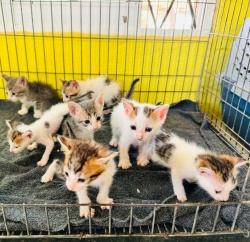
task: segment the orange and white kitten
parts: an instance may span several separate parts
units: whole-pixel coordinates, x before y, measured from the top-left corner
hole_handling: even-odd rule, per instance
[[[236,187],[237,183],[237,179],[238,168],[247,162],[242,159],[225,154],[217,154],[198,145],[192,142],[187,141],[172,133],[168,133],[160,132],[151,143],[148,150],[148,155],[152,160],[157,162],[166,167],[171,169],[171,175],[174,193],[179,201],[183,202],[187,200],[186,194],[182,183],[184,179],[190,182],[195,182],[216,200],[219,201],[226,201],[229,199],[230,191]]]
[[[131,165],[128,152],[130,145],[138,146],[139,150],[139,155],[137,159],[137,164],[141,166],[146,166],[149,162],[147,155],[148,146],[150,142],[157,134],[160,130],[164,122],[168,112],[169,108],[168,104],[158,106],[146,103],[142,104],[135,101],[123,99],[119,105],[115,107],[111,115],[112,138],[109,144],[115,147],[119,146],[119,162],[118,166],[124,169],[128,169]]]
[[[83,140],[71,139],[61,136],[57,137],[65,152],[65,157],[64,162],[55,159],[42,177],[41,182],[45,183],[52,181],[55,173],[66,180],[66,185],[69,190],[76,193],[80,204],[87,204],[84,206],[80,206],[80,217],[94,217],[94,209],[91,208],[91,214],[89,214],[89,209],[88,205],[91,201],[87,193],[88,186],[99,187],[99,192],[96,199],[97,203],[102,204],[101,209],[108,209],[111,207],[107,205],[113,203],[113,199],[109,197],[109,192],[113,179],[113,177],[116,171],[116,165],[114,159],[117,153],[110,150],[107,147],[92,140]]]
[[[10,152],[17,153],[21,152],[23,149],[27,148],[28,150],[32,150],[37,148],[38,144],[43,144],[46,148],[41,160],[36,164],[39,166],[44,166],[48,162],[50,154],[54,146],[54,141],[52,136],[55,135],[61,125],[62,121],[64,117],[69,111],[67,103],[61,103],[53,106],[48,110],[44,112],[40,119],[37,120],[31,124],[27,125],[23,123],[16,122],[7,120],[6,123],[9,128],[7,135],[8,140],[10,147]]]

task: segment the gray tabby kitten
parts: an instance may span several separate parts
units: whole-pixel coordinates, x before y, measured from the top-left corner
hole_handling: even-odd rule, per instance
[[[94,138],[94,132],[100,129],[102,125],[104,110],[105,112],[105,101],[103,93],[101,93],[94,99],[80,101],[68,102],[69,113],[62,122],[61,129],[59,133],[66,137],[74,139],[90,139],[90,140]],[[135,84],[140,80],[135,78],[132,82],[126,94],[126,98],[131,98],[134,90]],[[83,97],[89,95],[90,91],[81,96]]]
[[[21,115],[27,114],[30,107],[34,107],[34,118],[40,118],[43,112],[49,109],[53,105],[58,103],[61,101],[56,91],[49,85],[43,83],[37,82],[29,82],[24,76],[16,77],[10,76],[3,74],[2,77],[6,82],[6,91],[8,95],[8,100],[14,102],[20,101],[22,104],[21,109],[17,112]]]

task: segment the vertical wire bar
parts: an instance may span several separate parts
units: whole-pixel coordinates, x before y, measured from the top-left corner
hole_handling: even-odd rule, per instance
[[[151,230],[151,234],[155,233],[154,232],[155,221],[156,211],[156,207],[154,207],[153,212],[152,226]]]
[[[172,103],[178,101],[182,100],[181,99],[181,95],[179,90],[178,90],[179,88],[177,82],[178,84],[178,76],[181,75],[177,72],[179,72],[179,69],[180,65],[177,65],[175,78],[174,87],[174,94],[176,95],[173,95]],[[178,62],[181,62],[182,54],[183,42],[185,42],[184,37],[185,23],[183,23],[181,36],[179,50],[178,59],[177,57]],[[188,3],[186,2],[185,17],[186,19]],[[174,100],[174,99],[179,96],[178,100]],[[184,79],[183,77],[182,82],[184,82],[185,78]],[[182,83],[182,86],[184,86],[184,83]],[[178,3],[177,1],[177,5],[178,7]]]
[[[2,1],[0,1],[2,14],[3,24],[4,30],[5,40],[8,57],[7,59],[8,61],[9,71],[11,75],[11,69],[12,69],[11,67],[10,60],[8,43],[7,38],[7,34],[4,15],[4,10],[3,6]],[[5,96],[6,98],[6,93]],[[2,71],[4,71],[3,69]]]
[[[118,26],[117,31],[116,46],[116,69],[115,78],[117,81],[118,67],[118,60],[119,60],[118,56],[119,56],[118,54],[119,50],[118,45],[119,47],[119,40],[120,24],[120,10],[121,6],[120,5],[120,0],[118,3]]]
[[[124,56],[125,60],[124,63],[125,61],[124,66],[124,76],[126,77],[126,67],[127,67],[126,65],[127,61],[128,45],[128,39],[129,37],[128,28],[130,20],[129,15],[129,10],[130,2],[131,1],[127,2],[127,28],[125,40],[126,40],[126,44]],[[125,85],[125,80],[126,78],[124,78],[123,84],[123,88]]]
[[[46,54],[45,41],[44,31],[43,16],[42,4],[41,1],[43,0],[40,0],[40,10],[41,24],[42,36],[43,46],[43,50],[44,64],[44,68],[46,69],[44,69],[46,80],[48,79],[47,74],[47,69],[46,60],[46,56],[45,52]]]
[[[72,78],[75,78],[74,63],[74,45],[73,32],[72,15],[73,15],[72,12],[72,1],[69,2],[70,6],[70,35],[71,47],[72,63],[71,62],[72,66],[72,70],[71,68],[72,73],[70,74],[74,77]]]
[[[200,206],[197,206],[196,209],[194,220],[191,232],[192,235],[195,231],[196,224],[197,222],[198,214]]]
[[[64,80],[65,78],[65,73],[66,75],[65,70],[66,70],[65,65],[65,57],[64,52],[65,48],[64,41],[64,33],[63,18],[63,10],[62,1],[60,2],[61,4],[60,3],[61,9],[61,20],[60,18],[61,24],[61,26],[62,30],[61,28],[62,34],[61,32],[62,44],[62,56],[63,68],[64,72],[63,70]]]
[[[110,26],[111,12],[111,0],[109,0],[109,9],[108,13],[109,11],[108,24],[108,46],[107,61],[107,72],[109,75],[109,57],[110,43],[110,36],[111,38],[110,33]]]
[[[26,204],[23,203],[23,210],[25,219],[25,223],[26,227],[27,235],[30,235],[29,229],[27,216],[26,207],[24,205]]]
[[[5,211],[4,207],[2,205],[2,211],[4,222],[5,228],[7,235],[10,235],[8,227],[7,222]],[[3,205],[3,203],[0,204]]]
[[[221,209],[221,205],[220,203],[217,209],[216,214],[213,225],[212,232],[213,234],[215,231],[216,227],[219,215]]]
[[[14,20],[13,16],[14,18],[13,7],[13,3],[14,2],[10,1],[11,16],[12,22],[12,28],[14,40],[15,45],[15,49],[17,61],[17,71],[20,76],[20,67],[19,65],[20,61],[19,63],[18,52],[17,46],[16,35],[14,25]],[[9,55],[10,55],[9,51],[8,54]]]
[[[91,208],[90,204],[88,205],[89,211],[89,233],[91,236],[92,232],[92,227],[91,214]]]
[[[51,10],[51,22],[52,30],[51,28],[52,32],[52,37],[53,49],[54,59],[53,57],[54,61],[54,74],[56,80],[56,69],[57,71],[56,65],[56,61],[55,46],[55,41],[54,28],[53,13],[53,7],[52,2],[50,2]]]
[[[80,66],[81,75],[80,73],[81,79],[82,81],[83,79],[83,58],[82,60],[83,52],[83,48],[82,41],[83,37],[82,39],[83,28],[82,23],[83,19],[82,15],[83,17],[82,5],[82,1],[80,1],[80,37],[81,35],[80,40],[80,62],[81,68]]]
[[[48,231],[48,235],[50,235],[51,234],[50,229],[49,219],[48,214],[47,203],[45,203],[45,212],[47,224]]]
[[[175,229],[175,225],[177,212],[178,207],[176,205],[174,208],[174,213],[173,222],[171,230],[171,234],[173,234]]]
[[[89,30],[90,28],[89,32],[90,34],[89,38],[90,50],[90,64],[89,62],[90,67],[90,71],[89,76],[93,77],[92,76],[92,60],[91,55],[92,57],[91,53],[92,49],[92,31],[91,24],[92,8],[91,1],[89,2],[90,6],[89,12],[90,16],[90,20],[89,23],[90,21]]]
[[[37,50],[36,45],[36,40],[34,26],[33,14],[32,7],[32,0],[30,0],[30,11],[31,17],[32,29],[33,39],[34,51],[36,71],[37,80],[39,79],[38,70],[37,55],[36,48]],[[46,81],[47,83],[47,80]]]
[[[153,39],[149,39],[152,41],[152,57],[150,61],[151,61],[150,66],[150,72],[149,76],[150,75],[149,79],[148,88],[149,91],[147,91],[147,103],[148,102],[150,94],[150,92],[150,83],[152,87],[151,77],[152,79],[152,73],[154,61],[155,58],[153,58],[154,53],[155,49],[156,34],[157,30],[157,26],[155,26],[154,31]],[[157,22],[158,15],[158,11],[157,12],[156,20]],[[157,9],[158,9],[159,5],[159,0],[158,0]],[[158,91],[157,89],[156,92]],[[156,103],[156,100],[155,101]]]
[[[22,5],[21,0],[19,1],[20,5],[21,16],[22,22],[22,28],[24,40],[24,49],[26,60],[26,66],[27,72],[29,71],[28,58],[27,53],[26,40],[26,36],[24,26],[23,12],[23,8]]]
[[[129,234],[133,233],[132,232],[133,217],[133,204],[132,202],[130,209],[130,217],[129,230]]]
[[[101,51],[101,44],[103,41],[101,35],[101,21],[102,23],[101,19],[102,13],[101,8],[102,10],[102,5],[101,1],[103,0],[100,0],[99,3],[100,6],[99,11],[99,17],[100,15],[99,22],[99,54],[100,52],[99,57],[99,73],[98,73],[100,76],[101,72],[101,62],[102,64],[101,59],[102,56]]]
[[[69,212],[69,208],[67,205],[66,207],[67,220],[68,228],[68,233],[70,236],[71,232],[70,219]],[[68,206],[68,203],[67,204]]]
[[[112,206],[110,206],[109,211],[109,234],[111,234],[111,230],[112,220],[112,213],[111,209],[112,211]]]

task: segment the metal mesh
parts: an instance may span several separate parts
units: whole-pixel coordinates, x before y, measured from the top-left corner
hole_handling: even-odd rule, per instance
[[[224,73],[230,72],[227,62],[232,54],[231,50],[234,42],[238,39],[250,40],[248,37],[242,37],[238,35],[244,21],[250,14],[249,0],[233,1],[218,1],[212,0],[188,1],[103,1],[43,1],[1,0],[0,5],[0,72],[6,74],[27,76],[29,80],[37,80],[50,84],[59,91],[60,85],[59,78],[70,79],[82,79],[101,74],[107,74],[118,81],[126,91],[132,79],[139,77],[141,81],[139,91],[135,92],[135,97],[138,101],[155,103],[159,101],[167,103],[171,103],[186,99],[198,102],[202,112],[206,112],[210,123],[215,132],[245,158],[249,160],[249,112],[248,108],[249,96],[249,91],[240,86],[239,102],[235,104],[227,98],[231,95],[236,97],[232,90],[232,75],[225,77]],[[239,209],[242,204],[249,204],[249,200],[238,202],[233,224],[230,231],[221,231],[216,229],[217,221],[221,207],[236,203],[196,204],[141,205],[121,204],[112,206],[130,206],[130,227],[117,229],[112,227],[112,208],[109,213],[109,228],[102,230],[93,227],[90,218],[88,228],[76,230],[72,229],[68,209],[71,205],[56,204],[52,205],[1,204],[5,227],[5,231],[1,233],[0,238],[54,237],[61,238],[69,237],[128,236],[136,235],[143,236],[162,236],[241,233],[246,232],[235,229]],[[47,210],[54,206],[65,207],[68,220],[68,230],[55,233],[50,232],[49,219]],[[5,215],[5,208],[17,206],[23,208],[26,224],[26,231],[18,232],[9,231]],[[30,231],[26,211],[27,206],[39,206],[44,207],[48,226],[42,231]],[[196,230],[196,223],[199,212],[203,206],[217,206],[217,211],[212,231]],[[155,212],[150,226],[132,227],[133,210],[134,206],[151,206]],[[196,207],[192,230],[174,226],[179,207],[192,206]],[[171,224],[154,224],[158,206],[170,206],[174,208],[173,220]],[[0,99],[6,99],[4,80],[0,84]],[[248,93],[246,100],[242,105],[243,91]],[[243,195],[249,175],[249,170],[242,190]],[[181,17],[185,18],[185,22],[178,22]],[[234,118],[231,123],[228,118]],[[225,96],[221,97],[224,90]],[[226,86],[221,85],[222,81]],[[235,112],[241,115],[236,116]]]

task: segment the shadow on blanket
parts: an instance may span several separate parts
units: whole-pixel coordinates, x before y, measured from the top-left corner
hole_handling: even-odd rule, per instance
[[[13,120],[22,121],[28,124],[34,121],[31,113],[22,117],[16,113],[21,105],[2,100],[0,104],[1,113],[0,118],[0,177],[1,181],[0,188],[0,203],[7,204],[67,204],[73,204],[77,203],[76,195],[66,189],[63,181],[56,177],[53,181],[47,184],[41,184],[40,179],[54,158],[61,158],[64,156],[59,152],[60,144],[56,143],[47,166],[42,168],[36,166],[36,162],[39,161],[44,151],[44,147],[40,145],[38,149],[31,152],[26,150],[18,154],[9,153],[9,147],[6,137],[7,127],[4,120]],[[110,191],[110,195],[116,203],[129,204],[147,204],[176,203],[177,199],[173,195],[173,191],[169,171],[162,167],[152,162],[145,167],[137,167],[136,162],[137,151],[131,147],[130,155],[133,166],[127,170],[118,169]],[[186,100],[172,105],[163,129],[175,132],[185,138],[196,142],[217,152],[237,155],[220,140],[216,134],[209,129],[206,118],[198,109],[196,103]],[[27,214],[29,229],[34,231],[47,230],[47,224],[44,207],[28,207]],[[4,209],[8,224],[9,230],[25,230],[25,219],[23,208],[16,208],[12,207]],[[65,208],[48,208],[48,213],[51,231],[57,231],[64,230],[67,226],[67,216]],[[217,207],[212,206],[200,207],[196,229],[212,230]],[[185,187],[187,194],[188,202],[198,202],[209,203],[214,202],[210,196],[196,185],[185,183]],[[229,230],[235,215],[236,205],[222,206],[216,228],[222,230]],[[112,227],[129,226],[130,206],[112,207]],[[133,226],[152,224],[153,207],[135,207],[133,218]],[[192,228],[196,207],[183,207],[178,209],[176,223],[178,225]],[[108,210],[102,210],[97,206],[95,216],[92,220],[92,225],[103,228],[108,226]],[[249,206],[242,204],[236,226],[243,229],[250,228]],[[171,223],[173,218],[173,208],[159,208],[156,213],[156,223]],[[238,187],[231,194],[229,201],[238,201],[241,195],[241,191],[248,168],[243,166],[238,176]],[[71,226],[81,226],[88,225],[88,219],[79,218],[79,207],[69,208]],[[109,122],[106,122],[102,129],[98,131],[95,138],[99,142],[107,144],[111,137]],[[91,200],[95,201],[97,190],[92,187],[89,192]],[[249,183],[243,200],[250,200]],[[2,213],[0,219],[0,230],[5,230]],[[108,116],[105,121],[109,120]]]

